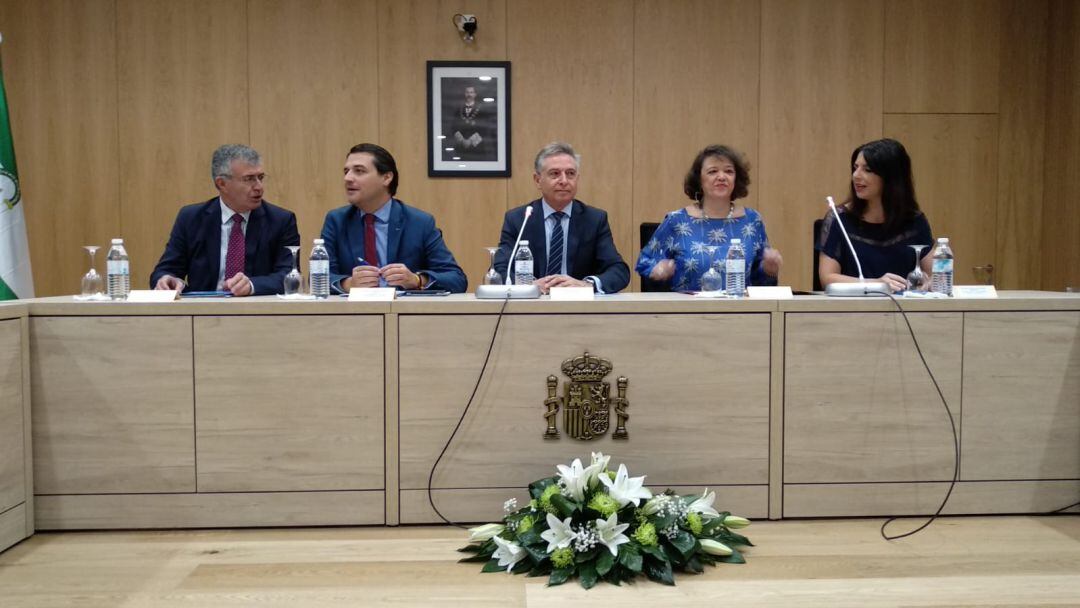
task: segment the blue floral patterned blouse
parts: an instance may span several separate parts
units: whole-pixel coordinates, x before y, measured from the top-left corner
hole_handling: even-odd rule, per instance
[[[745,216],[730,219],[722,218],[705,219],[692,217],[684,207],[667,215],[639,256],[635,269],[638,274],[647,278],[657,263],[664,259],[674,259],[675,271],[670,281],[671,289],[677,291],[699,291],[701,277],[708,269],[711,262],[720,262],[718,270],[723,274],[729,242],[732,238],[740,238],[748,262],[747,285],[776,285],[776,278],[766,274],[762,267],[763,254],[769,243],[760,213],[750,208],[745,208]]]

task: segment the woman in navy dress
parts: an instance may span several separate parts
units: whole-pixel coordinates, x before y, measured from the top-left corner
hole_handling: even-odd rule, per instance
[[[934,240],[927,218],[920,210],[915,196],[910,158],[902,144],[892,139],[881,139],[861,145],[853,151],[851,159],[852,174],[849,199],[837,210],[859,257],[864,277],[884,282],[895,292],[909,288],[905,277],[914,265],[913,245],[926,245],[921,254],[920,264],[926,276],[930,276]],[[819,252],[819,278],[823,286],[836,282],[858,282],[858,268],[831,211],[824,218],[820,237],[814,248]]]
[[[748,285],[775,285],[782,262],[780,253],[770,247],[761,215],[755,210],[735,202],[748,194],[749,177],[748,164],[737,151],[722,145],[710,145],[698,154],[684,180],[684,192],[693,202],[689,205],[669,213],[640,254],[635,269],[641,276],[667,283],[676,291],[696,291],[701,289],[701,277],[713,264],[722,273],[731,239],[740,239],[746,257]]]

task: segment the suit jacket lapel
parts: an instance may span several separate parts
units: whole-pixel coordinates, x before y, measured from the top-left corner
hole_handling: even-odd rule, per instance
[[[569,225],[569,233],[567,237],[566,263],[567,275],[571,276],[575,276],[577,256],[575,255],[579,248],[579,244],[582,240],[583,235],[586,228],[586,223],[584,215],[585,211],[584,204],[577,200],[571,202],[572,210]]]
[[[211,286],[198,288],[209,290],[215,289],[217,278],[221,271],[221,205],[220,198],[215,198],[207,204],[204,217],[205,223],[203,228],[205,241],[207,243],[205,255],[208,257]]]
[[[546,276],[547,262],[547,242],[544,213],[542,202],[538,199],[530,204],[533,209],[533,220],[527,226],[523,238],[529,241],[529,247],[534,257],[534,277],[539,278]]]
[[[263,235],[266,225],[266,212],[263,206],[261,205],[249,214],[247,231],[245,237],[245,272],[249,277],[258,274],[255,263],[259,249],[263,241]]]
[[[363,242],[363,224],[361,220],[361,212],[355,207],[351,207],[346,214],[344,225],[344,230],[346,242],[346,249],[349,253],[350,258],[347,265],[343,268],[339,269],[342,273],[347,274],[351,273],[352,268],[357,265],[357,258],[362,256],[364,251]]]
[[[388,226],[387,260],[380,261],[384,266],[390,263],[399,261],[398,252],[403,230],[404,222],[404,212],[401,203],[395,199],[391,200],[391,213]]]

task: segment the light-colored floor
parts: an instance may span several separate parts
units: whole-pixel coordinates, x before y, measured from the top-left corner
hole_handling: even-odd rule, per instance
[[[558,607],[571,600],[575,607],[768,606],[798,607],[931,606],[1080,606],[1080,517],[943,518],[913,538],[887,543],[878,536],[879,520],[757,522],[746,531],[757,546],[748,551],[748,565],[721,565],[699,576],[679,575],[674,589],[645,581],[619,588],[604,584],[585,592],[575,583],[547,589],[543,580],[503,574],[480,574],[478,564],[456,564],[464,537],[458,529],[436,527],[40,534],[0,555],[0,605],[4,608],[45,607],[157,607],[441,606]],[[906,521],[891,529],[894,533],[908,529]]]

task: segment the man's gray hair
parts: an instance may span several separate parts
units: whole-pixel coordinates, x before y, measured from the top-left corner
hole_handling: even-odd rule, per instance
[[[261,159],[259,153],[250,147],[240,144],[227,144],[221,146],[214,151],[211,165],[212,179],[219,177],[232,177],[231,161],[235,160],[240,160],[252,165],[261,165]]]
[[[559,155],[568,155],[573,158],[577,169],[580,170],[581,158],[574,150],[570,144],[563,142],[552,142],[541,149],[536,156],[534,164],[535,173],[539,175],[542,171],[543,162],[548,158]]]

